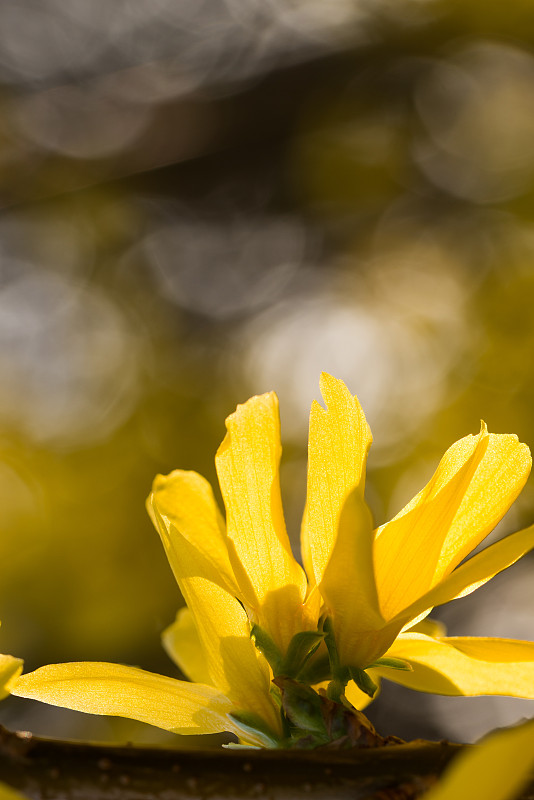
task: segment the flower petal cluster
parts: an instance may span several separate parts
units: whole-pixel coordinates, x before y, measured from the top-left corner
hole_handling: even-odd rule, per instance
[[[338,700],[344,695],[359,709],[374,695],[379,678],[387,678],[420,691],[454,695],[497,694],[534,698],[534,643],[511,640],[445,636],[442,627],[425,618],[434,607],[470,593],[534,548],[534,526],[499,541],[464,561],[501,519],[523,487],[531,467],[530,451],[515,436],[488,433],[484,424],[479,434],[466,436],[447,450],[427,486],[393,519],[375,530],[364,498],[366,458],[373,438],[360,405],[343,382],[323,373],[320,386],[326,407],[314,401],[310,416],[307,498],[301,533],[302,568],[291,551],[282,508],[279,477],[281,447],[278,401],[274,392],[251,398],[226,419],[227,433],[216,455],[216,467],[226,512],[224,520],[208,482],[196,472],[179,470],[156,478],[147,504],[186,604],[164,636],[164,646],[192,683],[154,675],[136,668],[105,664],[54,664],[18,678],[13,693],[88,712],[126,716],[181,733],[232,731],[250,745],[274,745],[288,735],[276,678],[282,675],[313,687],[327,686],[329,699]]]

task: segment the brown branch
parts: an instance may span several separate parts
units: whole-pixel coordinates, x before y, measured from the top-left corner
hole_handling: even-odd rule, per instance
[[[24,733],[12,733],[0,727],[0,779],[34,800],[157,800],[194,800],[210,798],[254,798],[258,800],[297,800],[302,797],[312,800],[412,800],[422,795],[436,780],[453,757],[466,746],[445,742],[436,743],[419,740],[409,743],[369,749],[296,751],[172,750],[168,749],[77,743],[44,739]],[[534,800],[534,781],[523,794],[521,800]]]
[[[453,756],[461,749],[460,745],[419,741],[408,744],[334,752],[325,750],[303,751],[283,751],[175,750],[75,743],[45,739],[0,729],[0,779],[35,800],[50,798],[100,800],[151,800],[161,798],[168,800],[191,800],[211,797],[224,798],[251,797],[260,800],[279,800],[301,796],[326,800],[356,800],[366,798],[401,800],[416,797],[433,783]]]

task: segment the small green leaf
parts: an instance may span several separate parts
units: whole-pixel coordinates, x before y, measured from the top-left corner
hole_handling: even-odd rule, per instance
[[[391,657],[381,657],[367,667],[367,668],[380,667],[387,667],[393,669],[404,671],[413,671],[413,667],[405,660]]]
[[[340,662],[334,635],[332,623],[329,617],[326,617],[323,624],[323,628],[325,633],[325,641],[330,659],[332,675],[338,671]]]
[[[264,747],[275,748],[279,746],[280,741],[259,716],[253,712],[240,711],[231,713],[228,715],[243,733],[243,738],[248,739],[252,734],[255,739],[260,740]]]
[[[287,676],[291,678],[295,678],[311,656],[317,649],[325,637],[325,633],[317,631],[303,631],[294,635],[289,645],[287,652],[280,665],[279,674]]]
[[[297,676],[300,682],[309,685],[313,685],[331,679],[331,675],[330,658],[328,654],[323,654],[314,659],[310,658],[305,664]]]
[[[258,625],[252,625],[250,635],[256,647],[266,659],[273,671],[274,675],[278,675],[280,670],[280,666],[282,662],[282,657],[279,649],[267,632]]]
[[[375,693],[377,692],[378,688],[369,675],[362,669],[355,667],[348,667],[349,674],[352,679],[360,689],[362,691],[370,697],[374,697]]]

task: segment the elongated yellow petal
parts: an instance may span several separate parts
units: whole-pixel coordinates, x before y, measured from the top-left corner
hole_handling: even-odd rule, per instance
[[[503,695],[530,698],[534,698],[534,642],[500,639],[465,637],[448,637],[433,639],[422,634],[408,633],[399,636],[385,655],[406,660],[414,670],[409,672],[378,667],[379,675],[418,691],[447,695]]]
[[[195,622],[192,614],[189,608],[183,607],[178,611],[175,621],[162,632],[162,643],[168,655],[178,667],[190,680],[200,683],[211,684],[211,679]]]
[[[173,571],[188,606],[192,614],[211,683],[232,700],[237,707],[247,711],[255,711],[275,732],[279,732],[280,718],[269,695],[270,685],[270,672],[267,664],[256,649],[250,637],[250,625],[245,611],[239,601],[218,584],[213,564],[192,544],[175,531],[173,538],[176,559],[173,563]]]
[[[124,717],[141,721],[176,733],[189,734],[211,733],[232,729],[226,715],[233,709],[230,700],[213,687],[199,684],[193,684],[150,673],[137,668],[107,663],[89,663],[52,664],[19,677],[12,686],[12,694],[41,701],[53,705],[93,714]]]
[[[386,619],[391,619],[441,580],[476,547],[498,522],[518,495],[528,476],[531,465],[530,453],[526,445],[519,443],[516,436],[490,434],[483,428],[478,436],[468,436],[455,443],[444,455],[436,472],[426,487],[390,522],[378,529],[375,544],[375,570],[381,610]]]
[[[320,582],[332,551],[336,537],[339,518],[343,504],[349,492],[359,485],[362,498],[364,492],[366,459],[372,440],[371,432],[357,398],[353,396],[342,381],[323,372],[320,382],[320,387],[326,406],[326,410],[314,401],[310,415],[307,498],[301,538],[304,562],[311,581]]]
[[[226,534],[224,521],[213,495],[212,489],[208,481],[194,471],[175,470],[167,476],[157,475],[154,481],[152,491],[147,501],[147,510],[160,535],[172,568],[179,557],[176,548],[174,533],[177,532],[198,549],[213,568],[213,574],[219,576],[215,579],[231,592],[237,594],[238,590],[229,558]]]
[[[9,655],[0,654],[0,700],[6,697],[10,692],[10,687],[12,682],[22,672],[23,664],[22,660]]]
[[[210,581],[195,577],[184,582],[184,592],[194,616],[212,683],[230,697],[234,704],[247,711],[255,711],[277,732],[279,725],[279,717],[270,698],[270,674],[267,664],[256,649],[250,637],[250,629],[247,617],[239,602]]]
[[[449,767],[437,785],[424,796],[424,800],[503,800],[514,800],[528,780],[534,768],[534,721],[530,721],[522,725],[493,733],[475,746],[470,748],[456,758]]]
[[[513,564],[528,552],[534,548],[534,525],[506,537],[483,550],[461,565],[432,589],[420,597],[411,605],[400,613],[398,617],[402,627],[434,607],[467,595],[474,591],[489,580],[495,575]]]
[[[306,580],[304,572],[292,554],[284,522],[279,481],[279,464],[281,455],[280,428],[277,396],[273,393],[252,397],[226,420],[227,433],[216,455],[216,465],[227,514],[227,532],[233,546],[230,552],[235,574],[246,603],[257,615],[260,625],[266,629],[284,652],[293,635],[302,629],[303,605],[306,594]]]
[[[375,634],[386,625],[378,609],[378,601],[373,570],[373,527],[371,514],[358,488],[350,493],[345,501],[340,517],[337,536],[330,559],[326,567],[319,587],[331,618],[341,664],[365,667],[383,653],[389,641],[382,647]]]

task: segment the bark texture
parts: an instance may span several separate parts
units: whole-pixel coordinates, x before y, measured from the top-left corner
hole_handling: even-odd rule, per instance
[[[44,739],[0,729],[0,779],[33,800],[195,800],[235,798],[251,798],[258,800],[410,800],[420,796],[433,784],[449,762],[464,746],[446,742],[438,743],[424,741],[339,751],[320,749],[309,751],[283,751],[179,750],[86,744]],[[534,781],[522,795],[522,800],[534,800]]]
[[[0,733],[0,779],[33,799],[99,800],[194,800],[201,798],[253,798],[257,800],[291,800],[299,798],[314,800],[357,800],[365,798],[380,800],[403,800],[417,797],[432,784],[461,746],[447,743],[416,742],[370,749],[294,751],[173,750],[85,744],[43,739],[26,734],[12,733],[2,729]]]

